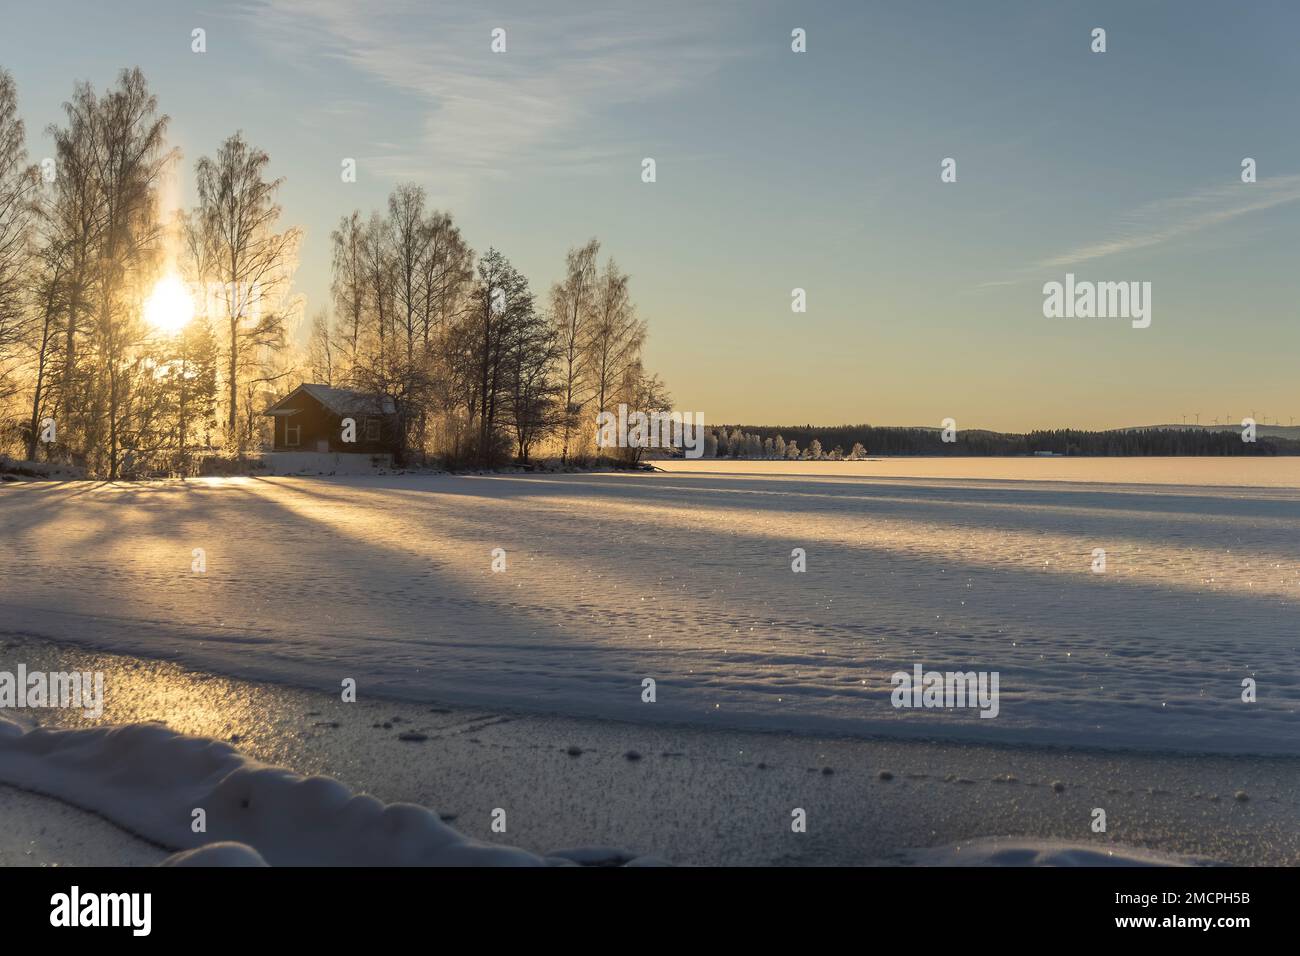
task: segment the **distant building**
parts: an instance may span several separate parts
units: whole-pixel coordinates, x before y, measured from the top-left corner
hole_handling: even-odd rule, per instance
[[[370,455],[395,455],[398,450],[398,421],[393,400],[380,395],[315,384],[303,384],[263,412],[274,419],[274,430],[272,448],[274,452],[347,453]],[[344,420],[351,418],[355,424],[355,442],[344,442]]]

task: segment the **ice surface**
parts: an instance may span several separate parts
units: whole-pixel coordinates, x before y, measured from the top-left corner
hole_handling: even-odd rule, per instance
[[[543,856],[557,847],[623,847],[682,865],[859,865],[872,862],[901,863],[908,848],[957,845],[986,836],[1079,841],[1107,853],[1134,847],[1243,865],[1295,865],[1300,859],[1300,758],[991,745],[723,730],[717,725],[652,724],[465,708],[373,698],[348,703],[312,690],[224,677],[166,662],[13,638],[0,642],[0,672],[23,660],[37,669],[102,670],[111,689],[100,721],[74,710],[10,712],[19,723],[78,728],[157,721],[180,733],[229,741],[250,758],[307,776],[329,776],[385,802],[425,805],[464,835],[489,843],[509,843]],[[81,828],[59,824],[59,840],[49,842],[37,826],[14,828],[14,817],[2,806],[8,840],[29,861],[55,863],[82,860]],[[810,833],[791,833],[790,810],[807,809]],[[494,809],[507,809],[508,833],[492,829]],[[1107,812],[1108,832],[1092,832],[1097,806]],[[416,744],[401,739],[410,730],[427,739]]]
[[[1221,462],[1180,459],[1178,485],[883,478],[815,466],[803,474],[678,473],[535,476],[226,479],[139,484],[29,483],[0,490],[0,631],[172,659],[232,675],[294,684],[337,697],[344,678],[357,679],[359,694],[577,716],[839,734],[1202,751],[1300,754],[1297,598],[1300,594],[1300,491],[1284,486],[1272,461],[1233,462],[1235,488],[1225,489]],[[1000,672],[1001,709],[992,721],[958,710],[894,710],[889,676],[916,663],[928,669]],[[790,552],[806,548],[808,573],[791,573]],[[1258,681],[1258,702],[1241,701],[1241,681]],[[1092,574],[1093,549],[1107,550],[1107,573]],[[207,573],[190,571],[195,547],[206,551]],[[643,678],[657,681],[656,702],[642,702]],[[492,573],[492,549],[507,553],[507,571]],[[1242,484],[1258,462],[1261,488]]]

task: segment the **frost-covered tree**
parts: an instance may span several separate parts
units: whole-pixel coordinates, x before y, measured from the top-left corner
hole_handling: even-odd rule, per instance
[[[9,364],[16,354],[23,335],[23,318],[35,260],[33,243],[34,203],[39,180],[35,167],[28,164],[23,120],[19,119],[15,87],[10,75],[0,68],[0,399],[6,398],[18,385],[9,385]]]
[[[227,396],[226,417],[227,441],[242,448],[239,424],[241,388],[276,381],[271,354],[285,348],[291,320],[300,304],[289,293],[297,266],[302,230],[294,226],[279,232],[281,208],[275,199],[284,179],[267,179],[268,154],[252,145],[238,131],[222,142],[215,157],[201,157],[194,166],[198,205],[186,220],[187,246],[196,253],[194,268],[213,293],[225,352],[223,373]]]
[[[852,448],[849,457],[852,460],[860,460],[866,457],[866,448],[860,443],[855,443]]]
[[[618,391],[629,368],[639,361],[646,336],[646,324],[638,318],[629,290],[630,276],[619,269],[611,257],[605,268],[596,279],[591,301],[592,317],[585,337],[584,376],[596,403],[596,412],[611,410],[618,402]]]
[[[569,249],[564,279],[554,284],[551,291],[551,317],[560,351],[558,366],[563,414],[561,460],[567,462],[572,438],[581,428],[580,418],[584,409],[594,396],[588,380],[590,369],[584,361],[584,352],[593,333],[596,320],[595,309],[597,289],[599,241],[593,237],[585,246]]]

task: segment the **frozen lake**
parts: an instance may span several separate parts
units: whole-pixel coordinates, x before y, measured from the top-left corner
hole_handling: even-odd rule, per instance
[[[1204,457],[1090,458],[1086,457],[974,458],[900,457],[834,462],[743,460],[675,460],[655,462],[659,466],[675,473],[700,473],[717,472],[738,475],[875,479],[910,478],[1124,484],[1190,485],[1196,487],[1239,487],[1300,489],[1300,457]]]
[[[0,487],[0,632],[85,644],[338,694],[343,678],[356,678],[360,695],[626,720],[854,735],[1202,751],[1300,754],[1300,459],[913,459],[854,463],[676,463],[670,473],[537,476],[223,479],[138,484],[24,483]],[[979,719],[975,710],[892,708],[890,674],[918,663],[928,670],[999,672],[1001,699],[996,719]],[[794,548],[806,550],[807,573],[790,570]],[[1257,703],[1240,699],[1245,677],[1257,681]],[[657,682],[655,703],[641,700],[645,677]],[[205,551],[206,573],[191,571],[195,548]],[[506,571],[491,571],[495,548],[505,549]],[[1092,571],[1097,548],[1106,550],[1106,573]]]

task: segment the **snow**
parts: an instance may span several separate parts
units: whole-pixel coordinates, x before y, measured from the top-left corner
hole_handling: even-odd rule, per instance
[[[79,809],[51,798],[0,785],[0,867],[37,866],[145,866],[157,864],[167,857],[166,852],[119,829],[97,814]]]
[[[908,861],[914,865],[951,866],[1016,867],[1179,866],[1210,865],[1212,861],[1133,848],[1106,847],[1055,840],[1041,840],[1009,838],[987,838],[966,843],[914,851],[908,854]]]
[[[245,844],[229,841],[221,841],[171,855],[158,865],[168,867],[263,867],[269,866],[258,852]]]
[[[24,729],[17,724],[0,718],[0,782],[44,794],[97,813],[149,842],[186,851],[167,859],[166,865],[223,866],[291,865],[462,866],[622,865],[636,861],[634,855],[608,848],[568,851],[550,861],[514,847],[491,845],[466,838],[422,806],[385,803],[371,796],[355,794],[334,778],[306,777],[250,760],[225,743],[178,734],[162,726],[146,724],[78,730]],[[203,832],[194,832],[195,818],[203,820]]]
[[[73,709],[11,711],[14,720],[75,728],[158,722],[179,733],[228,741],[253,761],[288,768],[302,777],[333,777],[353,793],[367,793],[386,804],[418,803],[471,839],[519,846],[554,863],[573,854],[552,847],[579,847],[589,865],[608,865],[635,852],[637,866],[664,859],[678,865],[907,864],[909,847],[958,846],[994,833],[1019,840],[1074,840],[1111,854],[1141,848],[1241,865],[1294,865],[1300,858],[1300,759],[962,744],[732,731],[706,724],[690,727],[462,709],[365,697],[353,705],[311,690],[227,678],[165,662],[13,638],[0,643],[0,671],[25,660],[34,669],[102,670],[112,691],[99,721]],[[172,850],[134,840],[97,817],[52,801],[0,787],[0,862],[52,864],[158,863]],[[798,835],[790,830],[791,807],[807,810],[810,831]],[[1096,807],[1106,809],[1108,833],[1092,833]],[[493,831],[496,807],[508,812],[508,833]],[[428,738],[415,744],[401,739],[409,730]],[[78,798],[93,804],[94,786]]]
[[[1296,673],[1296,600],[1300,593],[1300,464],[1288,459],[1140,461],[923,461],[924,468],[873,462],[811,464],[672,462],[659,474],[227,479],[135,484],[21,483],[0,490],[0,635],[24,635],[176,660],[224,674],[305,687],[337,698],[344,678],[356,679],[359,695],[630,721],[870,736],[1228,753],[1300,754],[1300,673]],[[1001,703],[996,720],[953,709],[894,710],[889,675],[918,663],[927,669],[1000,672]],[[871,469],[936,470],[955,477],[872,476]],[[808,572],[792,574],[790,552],[806,548]],[[1240,700],[1246,677],[1258,681],[1258,702]],[[1091,573],[1095,548],[1107,550],[1107,573]],[[196,547],[205,550],[207,573],[190,571]],[[644,678],[657,681],[655,703],[641,700]],[[491,571],[494,548],[507,552],[506,571]]]

